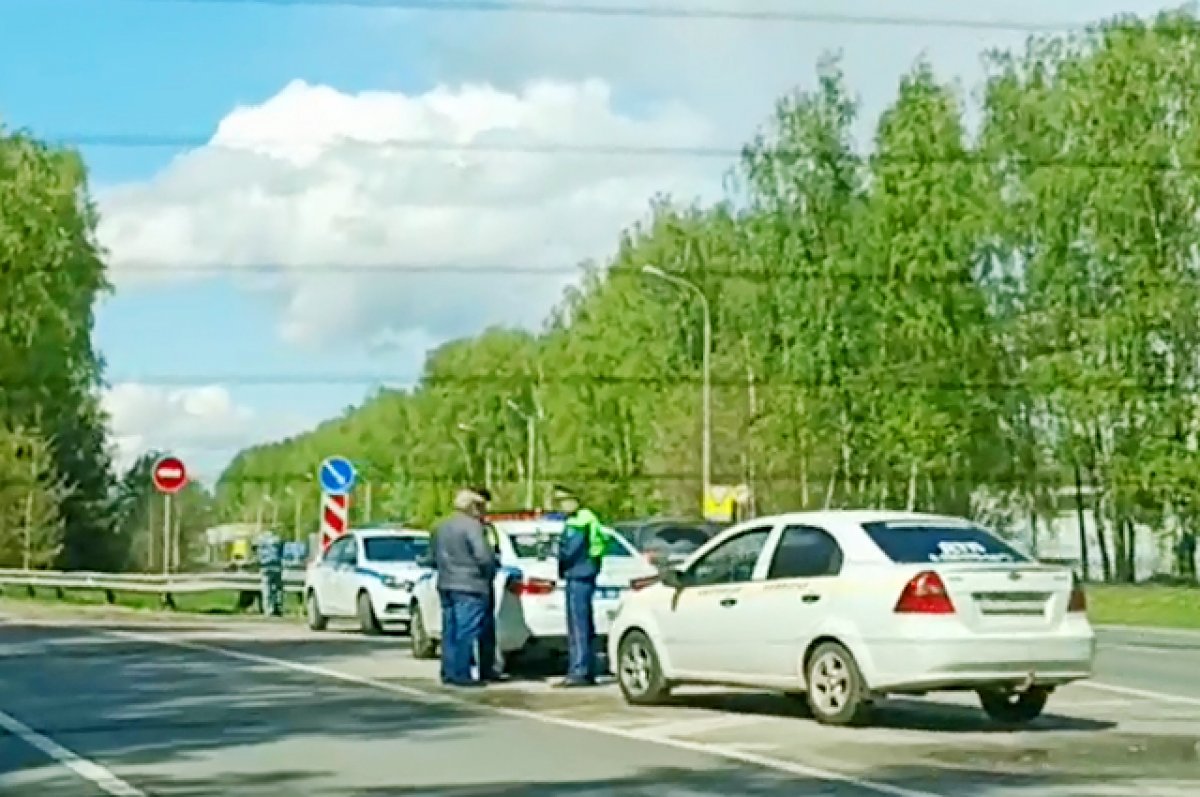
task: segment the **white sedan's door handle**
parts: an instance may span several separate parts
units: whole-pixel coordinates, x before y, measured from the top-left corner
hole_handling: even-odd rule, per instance
[[[822,596],[818,594],[806,594],[802,596],[802,601],[805,603],[814,603],[819,601]]]

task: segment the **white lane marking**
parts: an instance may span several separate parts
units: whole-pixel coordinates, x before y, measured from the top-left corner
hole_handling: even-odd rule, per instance
[[[746,752],[759,751],[770,751],[778,749],[779,745],[768,743],[750,743],[730,743],[725,746],[733,750]]]
[[[1122,686],[1096,681],[1077,681],[1077,685],[1088,687],[1097,690],[1182,706],[1200,706],[1200,698],[1186,696]]]
[[[1098,700],[1072,700],[1069,704],[1069,708],[1074,709],[1083,707],[1087,708],[1108,707],[1127,707],[1135,705],[1134,701],[1126,699],[1102,699]]]
[[[942,794],[908,788],[862,778],[845,773],[758,754],[728,745],[710,744],[649,735],[639,730],[618,728],[526,710],[495,706],[428,692],[424,690],[322,667],[190,641],[129,631],[99,630],[98,632],[140,642],[196,650],[231,658],[323,677],[414,698],[429,703],[452,705],[470,710],[489,712],[512,718],[533,721],[631,740],[646,742],[734,761],[809,779],[843,783],[862,790],[892,797],[946,797]]]
[[[1096,625],[1092,627],[1096,630],[1128,634],[1136,634],[1170,636],[1189,638],[1195,638],[1200,637],[1200,629],[1168,628],[1162,627],[1119,625]]]
[[[1146,644],[1120,643],[1112,643],[1104,645],[1105,650],[1123,650],[1137,652],[1145,652],[1148,646]]]
[[[0,710],[0,728],[38,750],[82,778],[92,783],[112,797],[149,797],[146,793],[124,781],[102,766],[79,756],[51,739],[39,733],[13,717]]]
[[[672,736],[676,734],[691,735],[734,728],[745,727],[759,724],[763,722],[765,718],[760,716],[742,715],[722,715],[718,714],[714,716],[675,720],[655,724],[638,726],[637,731],[643,734],[666,737]]]

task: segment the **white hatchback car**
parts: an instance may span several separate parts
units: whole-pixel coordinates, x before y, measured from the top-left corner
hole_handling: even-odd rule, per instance
[[[364,634],[378,634],[385,625],[396,624],[403,630],[409,627],[413,585],[426,570],[419,563],[429,552],[429,535],[425,531],[406,529],[363,528],[355,529],[332,543],[325,553],[310,563],[306,571],[305,592],[308,623],[313,630],[325,630],[330,618],[356,618]]]
[[[562,654],[567,649],[565,594],[559,582],[557,568],[557,544],[564,527],[563,517],[558,514],[531,511],[488,516],[498,534],[500,572],[497,578],[497,642],[507,666],[513,666],[522,656]],[[603,562],[594,603],[594,617],[597,637],[605,637],[623,595],[634,587],[650,583],[658,572],[621,534],[610,530],[610,543]],[[411,609],[413,653],[416,658],[435,658],[441,635],[441,613],[435,573],[429,573],[415,587]]]
[[[1070,570],[1035,563],[978,525],[957,518],[887,511],[823,511],[755,518],[724,531],[653,585],[627,595],[608,639],[610,658],[627,701],[643,705],[661,700],[678,683],[715,683],[774,689],[794,695],[804,693],[816,720],[832,725],[862,722],[875,698],[950,690],[977,691],[984,710],[999,723],[1020,724],[1038,717],[1055,687],[1092,676],[1095,644],[1082,590]]]

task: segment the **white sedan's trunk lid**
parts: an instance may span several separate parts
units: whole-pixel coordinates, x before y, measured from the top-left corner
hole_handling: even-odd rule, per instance
[[[959,616],[970,628],[983,632],[1049,630],[1058,626],[1063,620],[1067,611],[1072,589],[1072,574],[1067,570],[1030,563],[1000,564],[939,564],[934,568],[942,578]]]

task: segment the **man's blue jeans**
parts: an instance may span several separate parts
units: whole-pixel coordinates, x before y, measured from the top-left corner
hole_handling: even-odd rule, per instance
[[[447,682],[451,680],[450,674],[452,667],[451,662],[454,649],[454,641],[456,637],[456,626],[452,593],[438,589],[441,612],[441,666],[440,677],[442,682]]]
[[[479,641],[479,651],[478,655],[479,675],[482,679],[494,678],[497,674],[496,667],[496,641],[495,591],[493,586],[486,597],[487,603]]]
[[[596,676],[594,612],[593,603],[596,586],[595,580],[570,579],[566,580],[566,599],[569,659],[567,681],[586,683],[594,682]]]
[[[446,591],[442,600],[450,605],[443,610],[443,655],[444,681],[455,685],[472,682],[471,663],[474,651],[480,640],[488,607],[487,594],[456,591]]]

